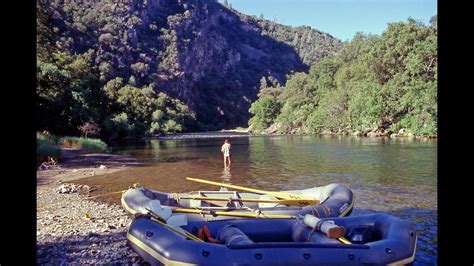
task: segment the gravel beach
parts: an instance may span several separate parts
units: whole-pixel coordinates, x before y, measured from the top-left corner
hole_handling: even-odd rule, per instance
[[[66,181],[73,180],[88,176],[108,173],[129,167],[127,164],[114,165],[118,158],[122,163],[124,158],[100,155],[95,156],[74,154],[62,162],[61,169],[40,171],[37,172],[37,264],[59,265],[104,264],[143,264],[142,259],[126,245],[126,234],[132,219],[119,204],[108,204],[87,199],[88,192],[94,189],[90,187],[66,183]],[[83,160],[83,165],[78,164],[82,155],[90,160]],[[100,170],[99,165],[112,165],[112,167]],[[136,161],[130,160],[130,164],[135,165]]]

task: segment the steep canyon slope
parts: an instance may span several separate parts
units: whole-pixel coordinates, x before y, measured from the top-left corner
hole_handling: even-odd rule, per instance
[[[325,57],[336,54],[342,43],[331,35],[306,27],[291,27],[240,13],[215,1],[203,0],[166,0],[86,1],[40,0],[38,4],[38,58],[44,62],[54,62],[52,53],[62,52],[73,56],[80,55],[90,61],[92,71],[98,75],[97,87],[119,90],[125,86],[137,88],[150,88],[155,92],[162,92],[184,103],[195,115],[195,121],[186,120],[188,130],[212,130],[247,125],[250,104],[255,100],[262,82],[285,84],[287,74],[305,71]],[[102,123],[108,118],[104,116],[95,122]]]

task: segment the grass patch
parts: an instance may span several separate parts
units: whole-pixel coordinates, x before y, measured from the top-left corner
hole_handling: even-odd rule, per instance
[[[87,152],[105,152],[108,148],[107,144],[99,139],[86,138],[78,137],[68,137],[68,136],[59,138],[59,137],[49,134],[37,133],[37,163],[39,164],[43,162],[49,161],[49,157],[53,158],[57,161],[62,158],[62,153],[61,148],[76,148],[82,151]]]
[[[49,156],[55,159],[56,160],[60,159],[62,157],[62,153],[60,148],[57,144],[57,137],[51,135],[37,134],[37,162],[39,163],[47,161]]]
[[[106,143],[99,139],[88,138],[78,137],[63,137],[59,139],[59,146],[63,148],[76,148],[86,152],[102,152],[107,151],[108,147]]]
[[[237,127],[233,130],[238,131],[239,131],[243,132],[248,131],[248,127],[243,128],[245,127]]]

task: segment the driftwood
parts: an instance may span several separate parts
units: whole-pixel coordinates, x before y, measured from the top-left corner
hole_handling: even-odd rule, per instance
[[[46,170],[61,169],[60,165],[56,163],[58,162],[53,158],[49,156],[48,157],[48,161],[44,162],[39,166],[38,170]]]

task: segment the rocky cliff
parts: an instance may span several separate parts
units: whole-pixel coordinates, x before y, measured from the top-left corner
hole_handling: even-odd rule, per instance
[[[336,53],[341,45],[340,41],[325,33],[306,27],[291,27],[239,13],[224,6],[216,1],[202,0],[157,0],[91,1],[40,0],[46,8],[41,10],[48,19],[43,32],[51,36],[38,36],[43,40],[56,49],[72,54],[88,54],[100,74],[100,83],[104,84],[118,77],[134,87],[149,87],[158,92],[163,92],[184,102],[196,113],[196,124],[194,130],[212,130],[246,125],[249,117],[248,110],[251,102],[254,101],[259,90],[261,77],[271,77],[281,83],[285,81],[286,75],[292,72],[305,71],[325,57]]]

